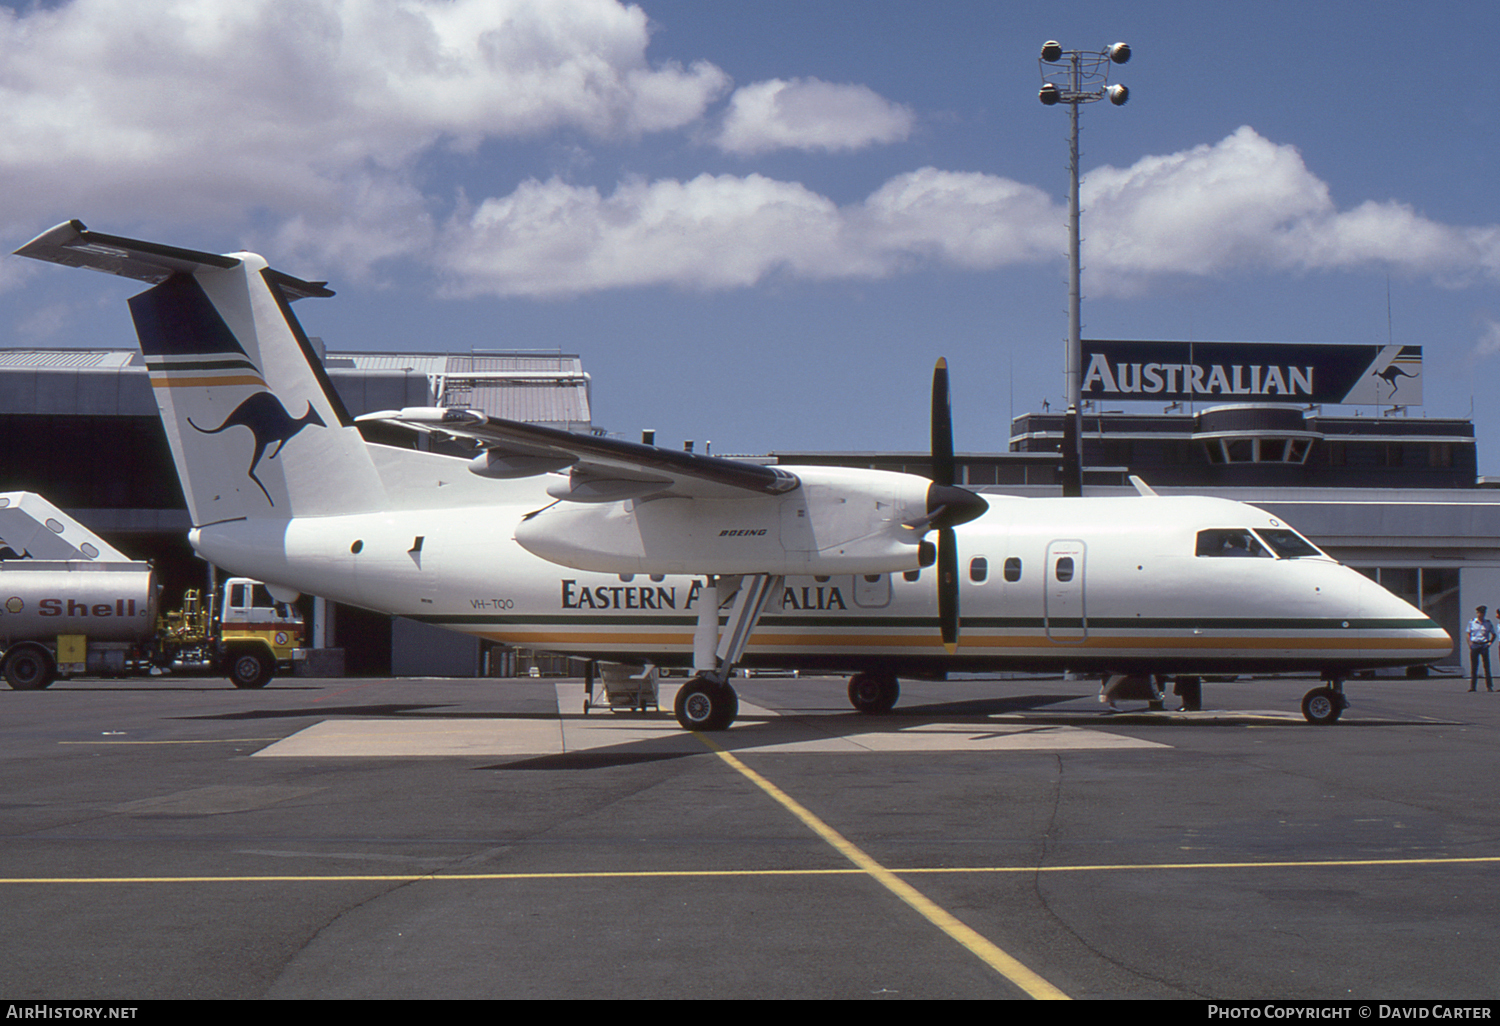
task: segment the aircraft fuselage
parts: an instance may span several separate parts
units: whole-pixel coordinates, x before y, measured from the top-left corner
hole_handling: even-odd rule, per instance
[[[962,593],[962,640],[955,653],[945,652],[938,634],[934,569],[889,574],[789,577],[761,619],[741,664],[777,668],[921,675],[1001,669],[1111,673],[1238,673],[1300,670],[1338,676],[1357,669],[1430,662],[1448,652],[1451,640],[1435,623],[1376,584],[1321,554],[1292,558],[1198,555],[1200,531],[1286,528],[1262,510],[1225,500],[1189,497],[1027,498],[990,497],[990,512],[957,530]],[[288,587],[525,648],[611,661],[690,667],[704,576],[595,573],[563,567],[530,554],[513,540],[518,523],[550,502],[544,480],[485,482],[459,479],[434,488],[483,492],[483,503],[265,521],[250,519],[199,528],[191,537],[200,554],[217,565]],[[461,461],[409,453],[399,459],[432,472],[464,472]]]

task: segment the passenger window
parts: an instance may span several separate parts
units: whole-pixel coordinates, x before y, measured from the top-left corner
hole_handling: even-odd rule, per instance
[[[1021,579],[1022,571],[1022,561],[1017,557],[1008,557],[1003,564],[1003,577],[1006,582],[1014,583]]]
[[[1212,529],[1199,532],[1197,536],[1196,555],[1212,557],[1263,557],[1268,558],[1272,555],[1248,529]]]
[[[978,583],[984,582],[987,578],[988,574],[988,564],[987,557],[975,557],[971,562],[969,573],[971,581]]]
[[[1056,578],[1059,582],[1066,582],[1071,581],[1074,571],[1074,562],[1072,558],[1064,556],[1057,560],[1055,572]]]
[[[915,582],[919,580],[920,576],[920,570],[910,570],[903,573],[903,579],[909,582]]]

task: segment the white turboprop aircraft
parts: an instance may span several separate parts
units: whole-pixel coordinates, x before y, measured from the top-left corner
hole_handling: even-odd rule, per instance
[[[1356,669],[1431,663],[1451,650],[1449,635],[1423,613],[1327,555],[1260,509],[1221,499],[1158,496],[1036,499],[979,495],[955,486],[945,366],[934,377],[933,460],[936,480],[877,470],[763,466],[511,422],[466,409],[414,408],[357,418],[473,440],[473,459],[367,442],[345,409],[290,308],[295,299],[333,295],[325,286],[274,271],[255,253],[216,255],[94,233],[75,220],[45,231],[17,254],[137,278],[154,286],[128,301],[193,522],[190,543],[210,563],[275,585],[520,646],[633,667],[693,667],[674,709],[685,729],[723,730],[738,714],[730,676],[737,664],[851,673],[850,698],[862,711],[886,711],[897,701],[899,677],[1003,669],[1074,671],[1115,679],[1175,674],[1186,707],[1197,708],[1199,674],[1309,670],[1325,678],[1302,702],[1310,722],[1333,722],[1345,706],[1342,681]]]

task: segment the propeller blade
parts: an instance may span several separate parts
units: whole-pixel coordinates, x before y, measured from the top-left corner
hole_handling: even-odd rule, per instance
[[[946,359],[939,357],[934,370],[932,388],[931,419],[931,439],[933,479],[940,486],[953,486],[955,477],[955,468],[948,369]]]
[[[938,580],[938,600],[940,627],[943,644],[950,655],[956,653],[959,631],[959,582],[955,532],[950,526],[939,529],[937,558]]]

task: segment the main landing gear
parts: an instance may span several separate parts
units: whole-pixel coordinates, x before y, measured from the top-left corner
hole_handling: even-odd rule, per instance
[[[860,672],[851,677],[848,687],[848,697],[855,709],[866,714],[884,714],[890,712],[898,701],[900,692],[898,679],[892,674],[881,672]]]
[[[700,731],[720,731],[728,728],[737,716],[738,708],[737,694],[731,685],[724,681],[718,681],[704,675],[699,675],[692,678],[678,691],[674,706],[674,712],[679,723],[684,729]]]
[[[684,729],[696,731],[717,731],[728,729],[738,714],[738,698],[729,680],[756,624],[773,596],[779,600],[784,586],[784,576],[759,574],[746,576],[709,576],[699,599],[698,617],[694,638],[695,675],[679,690],[674,705],[675,717]],[[720,605],[733,599],[727,620],[721,632],[719,621]]]

